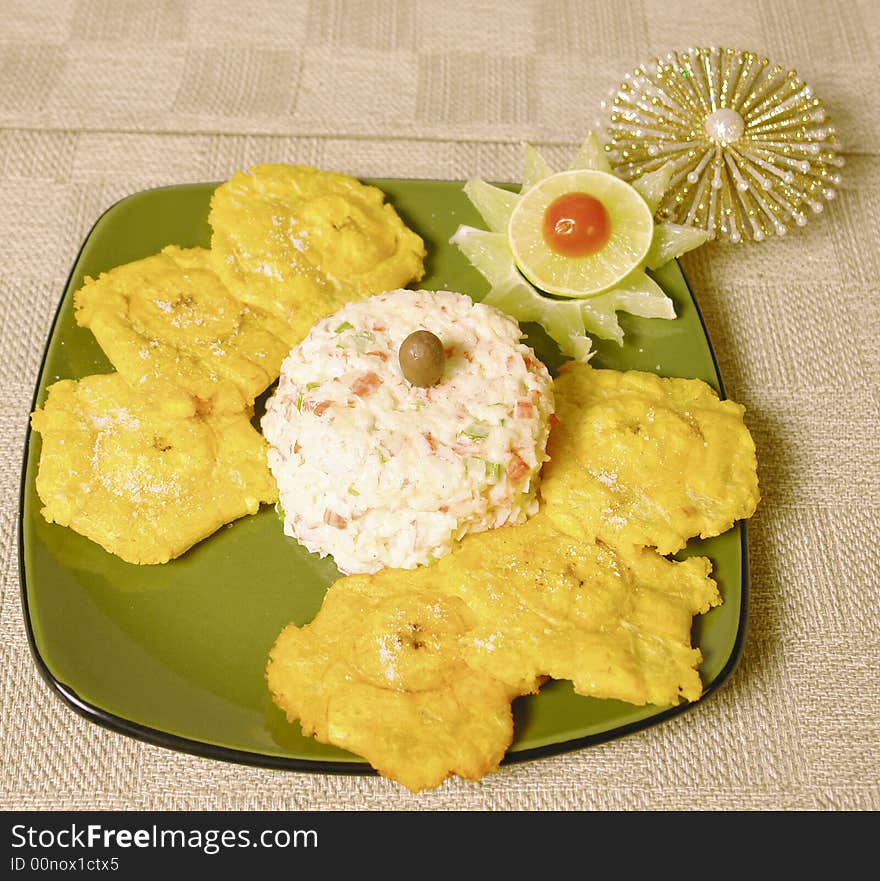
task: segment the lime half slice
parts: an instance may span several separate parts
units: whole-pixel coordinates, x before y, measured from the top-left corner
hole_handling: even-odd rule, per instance
[[[632,186],[611,174],[602,171],[579,169],[554,174],[540,180],[520,197],[511,214],[508,229],[509,240],[516,264],[525,277],[537,287],[548,293],[574,298],[583,298],[607,289],[633,271],[645,258],[651,245],[654,229],[652,212],[645,200]]]

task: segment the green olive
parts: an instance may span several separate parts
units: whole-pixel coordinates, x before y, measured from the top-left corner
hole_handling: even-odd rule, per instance
[[[434,385],[442,376],[445,364],[445,355],[442,342],[436,335],[426,330],[412,332],[401,344],[398,355],[399,361],[404,376],[413,386],[426,387]]]

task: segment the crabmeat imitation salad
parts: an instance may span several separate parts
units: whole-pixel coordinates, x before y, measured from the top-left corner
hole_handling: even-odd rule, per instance
[[[554,406],[551,379],[546,368],[520,340],[522,333],[517,322],[499,311],[457,292],[396,290],[348,306],[318,323],[284,361],[277,391],[270,400],[261,426],[270,446],[269,463],[278,485],[286,532],[312,551],[331,556],[344,573],[374,572],[384,567],[412,568],[448,553],[455,541],[467,533],[523,522],[537,510],[536,492]],[[442,343],[436,381],[424,386],[407,374],[407,338],[416,331],[427,331]]]

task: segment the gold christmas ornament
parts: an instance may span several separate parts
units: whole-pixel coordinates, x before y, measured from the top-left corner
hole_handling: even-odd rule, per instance
[[[787,70],[755,52],[713,47],[691,48],[648,61],[626,76],[610,100],[602,103],[605,150],[616,175],[630,182],[667,164],[670,180],[656,212],[657,219],[704,229],[710,237],[736,242],[785,235],[790,225],[804,226],[810,212],[819,214],[841,181],[838,169],[845,165],[835,131],[821,102],[793,70]]]

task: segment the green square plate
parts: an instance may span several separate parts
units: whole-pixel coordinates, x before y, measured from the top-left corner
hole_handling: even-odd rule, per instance
[[[51,686],[74,710],[107,727],[162,746],[226,760],[297,770],[361,772],[370,768],[361,758],[306,737],[272,705],[264,680],[265,661],[275,637],[288,622],[307,623],[319,609],[325,588],[339,575],[333,563],[308,553],[285,535],[272,507],[227,526],[169,565],[140,567],[125,563],[69,529],[44,522],[35,488],[41,438],[28,432],[21,488],[20,566],[24,608],[31,646],[38,666]],[[34,407],[44,402],[48,386],[60,378],[75,378],[112,370],[90,332],[75,325],[72,296],[86,277],[152,254],[169,244],[209,246],[208,205],[215,184],[205,183],[143,191],[122,200],[101,216],[89,234],[74,265],[54,321],[34,399]],[[568,683],[556,682],[515,703],[516,735],[507,762],[597,743],[656,723],[687,708],[661,709],[575,696]],[[695,301],[676,262],[655,275],[674,301],[679,317],[673,321],[636,319],[624,314],[625,345],[599,343],[594,365],[619,369],[629,368],[703,379],[723,393],[713,353]],[[425,238],[429,254],[423,288],[462,290],[479,299],[487,289],[485,281],[447,241],[460,223],[481,224],[457,182],[415,180],[375,180],[408,223]],[[695,621],[693,638],[704,654],[702,673],[707,695],[725,679],[738,660],[745,625],[747,578],[744,525],[740,524],[716,539],[692,542],[683,553],[710,556],[725,603]],[[530,342],[553,369],[560,363],[555,348],[538,328],[528,328]]]

